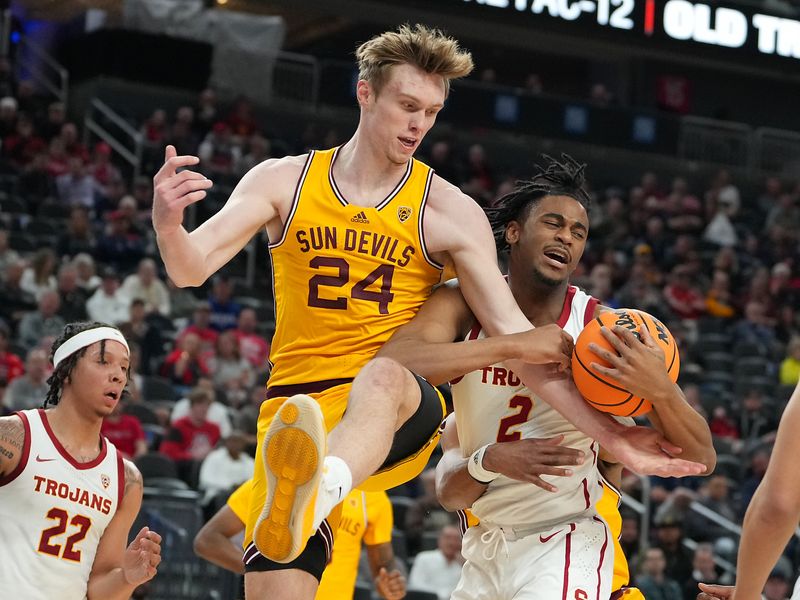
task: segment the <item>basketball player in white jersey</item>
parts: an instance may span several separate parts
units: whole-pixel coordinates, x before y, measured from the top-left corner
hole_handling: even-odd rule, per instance
[[[323,191],[316,196],[330,214],[316,224],[340,232],[324,243],[319,253],[304,254],[293,222],[308,169],[323,153],[271,159],[255,166],[243,177],[222,209],[189,234],[182,224],[184,208],[203,199],[212,183],[200,173],[182,169],[199,163],[198,157],[176,155],[175,147],[167,146],[164,164],[154,178],[153,223],[161,256],[171,279],[179,286],[198,286],[230,260],[260,231],[266,229],[272,248],[284,247],[283,261],[294,261],[283,271],[304,282],[291,284],[288,275],[274,278],[274,287],[284,293],[286,286],[316,306],[313,311],[298,302],[291,308],[304,311],[296,319],[306,324],[325,323],[318,305],[345,323],[339,334],[350,344],[372,342],[369,352],[353,355],[324,346],[331,364],[349,368],[341,385],[352,385],[341,421],[329,433],[320,404],[307,395],[332,380],[311,366],[296,369],[279,419],[273,419],[273,404],[265,403],[260,421],[253,512],[247,522],[253,548],[248,548],[246,586],[248,598],[312,598],[319,574],[300,561],[309,539],[350,490],[380,471],[392,471],[402,460],[383,466],[396,440],[406,458],[432,446],[439,425],[431,418],[401,439],[401,430],[425,405],[424,384],[396,360],[372,358],[385,337],[372,335],[371,328],[386,322],[385,313],[396,318],[398,305],[421,305],[433,287],[420,275],[408,282],[389,260],[370,249],[369,240],[349,251],[341,241],[354,223],[378,229],[409,222],[419,240],[408,254],[436,269],[455,266],[465,299],[490,335],[527,331],[532,326],[518,308],[499,271],[490,227],[480,207],[453,185],[433,174],[428,179],[418,211],[402,205],[395,211],[380,211],[404,187],[409,172],[423,168],[412,157],[444,106],[451,80],[467,75],[472,70],[472,57],[443,33],[421,26],[404,26],[369,40],[357,50],[360,74],[355,93],[360,111],[359,126],[350,140],[336,150],[336,158],[315,181]],[[541,365],[514,363],[516,373],[579,428],[610,449],[637,473],[676,475],[698,472],[701,467],[666,455],[639,442],[638,434],[587,406],[564,373],[547,373]],[[542,344],[544,333],[535,334],[525,358],[530,363],[567,363],[568,344],[560,332]],[[289,357],[289,349],[272,346],[273,376],[288,359],[312,363],[321,356],[319,340],[311,339],[310,349]],[[358,282],[350,265],[360,254],[372,257],[372,275]],[[378,272],[395,272],[393,287],[387,275],[378,286]],[[291,327],[278,311],[277,329]],[[328,335],[331,329],[324,327],[312,337]],[[286,508],[273,509],[276,495]],[[312,446],[315,452],[299,452],[300,447]],[[330,261],[331,245],[338,254]]]
[[[435,383],[453,378],[454,415],[449,416],[443,441],[446,452],[437,469],[439,498],[447,509],[469,509],[481,522],[466,532],[462,551],[466,560],[460,582],[452,597],[458,600],[563,599],[608,598],[612,590],[613,542],[605,524],[594,508],[602,490],[597,467],[600,453],[596,442],[581,432],[526,387],[504,361],[518,356],[525,341],[522,335],[487,338],[457,288],[441,288],[410,323],[399,330],[380,352],[403,362]],[[520,307],[536,328],[558,325],[574,339],[601,309],[596,300],[568,283],[581,257],[589,230],[587,210],[589,199],[582,187],[584,167],[565,155],[561,163],[550,159],[545,170],[501,200],[492,218],[500,246],[510,248],[508,283]],[[672,454],[680,452],[713,468],[711,437],[704,420],[686,404],[679,389],[670,382],[652,339],[646,336],[642,345],[633,336],[621,338],[607,332],[618,346],[637,344],[627,363],[611,361],[617,368],[606,374],[627,383],[633,373],[649,372],[651,377],[634,392],[644,394],[673,421],[690,410],[685,422],[662,447]],[[655,444],[660,434],[640,430],[643,444]]]
[[[128,382],[129,348],[119,329],[96,323],[67,324],[61,336],[53,344],[52,357],[54,368],[44,408],[23,411],[0,419],[0,547],[4,553],[0,566],[0,596],[22,600],[128,600],[136,587],[152,578],[160,561],[160,535],[144,527],[129,546],[128,533],[140,508],[143,488],[141,475],[100,432],[102,420],[114,410]]]

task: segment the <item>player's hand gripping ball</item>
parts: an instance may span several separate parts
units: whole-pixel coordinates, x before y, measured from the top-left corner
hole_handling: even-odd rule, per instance
[[[617,310],[604,312],[587,324],[577,339],[572,357],[572,371],[575,384],[587,401],[600,411],[622,416],[635,416],[645,414],[651,410],[652,406],[649,400],[635,396],[612,379],[605,376],[594,370],[590,366],[592,362],[609,367],[613,367],[589,349],[589,344],[593,343],[611,352],[617,353],[601,333],[600,328],[604,326],[610,329],[617,325],[629,329],[638,339],[640,328],[646,327],[656,344],[663,350],[665,363],[668,374],[673,383],[677,381],[680,367],[680,357],[674,338],[666,327],[659,320],[645,312],[633,309],[615,309]],[[649,373],[641,373],[641,377],[647,378]]]

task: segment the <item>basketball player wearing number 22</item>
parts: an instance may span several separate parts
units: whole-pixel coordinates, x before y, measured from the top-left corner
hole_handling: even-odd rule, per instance
[[[437,494],[444,507],[463,512],[465,562],[460,583],[451,597],[458,600],[550,599],[608,597],[614,592],[628,594],[627,565],[617,543],[620,522],[617,502],[606,502],[603,515],[596,509],[602,495],[614,488],[601,482],[600,467],[616,462],[556,410],[533,394],[505,364],[512,359],[525,359],[528,332],[487,338],[466,304],[456,284],[439,288],[410,323],[399,330],[380,352],[400,360],[435,384],[452,380],[454,414],[448,417],[442,439],[444,455],[437,467]],[[489,215],[500,251],[509,252],[508,284],[520,308],[536,328],[569,333],[569,339],[577,339],[586,324],[610,310],[568,282],[583,253],[589,229],[587,209],[589,198],[583,188],[585,166],[562,154],[561,161],[550,159],[537,175],[504,197]],[[686,402],[680,389],[669,378],[662,352],[644,329],[637,336],[616,326],[601,333],[618,354],[600,352],[594,360],[601,368],[603,377],[652,402],[653,410],[648,415],[655,428],[634,426],[629,432],[641,442],[687,460],[685,476],[712,471],[715,457],[707,424]],[[554,370],[551,377],[568,376]]]

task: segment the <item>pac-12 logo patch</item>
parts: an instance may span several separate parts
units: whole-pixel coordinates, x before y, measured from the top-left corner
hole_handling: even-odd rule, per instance
[[[109,476],[105,474],[101,474],[101,483],[105,490],[110,486],[110,478]]]
[[[402,223],[406,222],[411,216],[413,212],[412,208],[408,206],[399,206],[397,210],[398,219]]]

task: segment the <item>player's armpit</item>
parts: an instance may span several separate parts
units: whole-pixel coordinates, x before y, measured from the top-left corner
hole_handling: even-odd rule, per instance
[[[3,477],[13,472],[19,463],[22,455],[25,439],[25,429],[22,421],[18,416],[0,417],[0,477]]]

